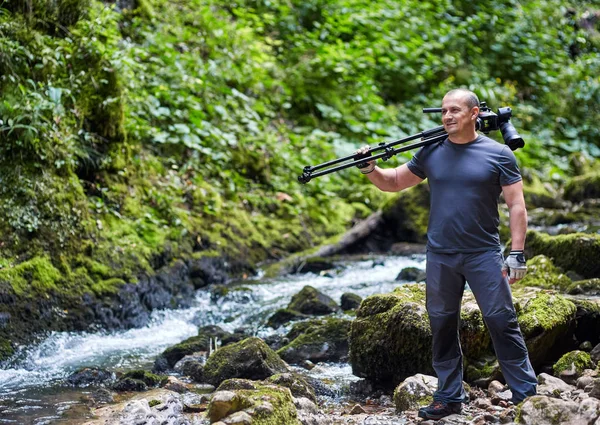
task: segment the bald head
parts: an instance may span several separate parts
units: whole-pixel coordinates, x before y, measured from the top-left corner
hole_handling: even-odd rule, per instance
[[[465,105],[470,109],[476,106],[480,105],[479,99],[475,93],[467,89],[460,88],[458,89],[454,89],[447,92],[444,98],[452,98],[459,99],[464,102]]]

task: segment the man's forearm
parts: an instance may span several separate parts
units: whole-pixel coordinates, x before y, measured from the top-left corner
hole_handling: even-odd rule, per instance
[[[525,239],[527,228],[527,212],[525,206],[521,204],[516,204],[509,209],[510,219],[511,245],[511,250],[524,250]]]
[[[390,168],[383,169],[376,166],[372,172],[366,175],[369,180],[377,187],[381,190],[390,192],[396,190],[397,184],[397,174],[396,169]]]

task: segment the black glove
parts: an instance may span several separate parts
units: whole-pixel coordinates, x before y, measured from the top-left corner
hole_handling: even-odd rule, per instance
[[[368,161],[356,166],[360,169],[362,174],[369,174],[374,170],[376,163],[375,161]],[[370,146],[365,146],[355,151],[355,160],[359,160],[371,156],[371,153],[369,152]]]
[[[513,250],[506,258],[502,270],[507,272],[509,278],[512,279],[518,280],[522,279],[525,275],[527,271],[526,261],[523,250]]]

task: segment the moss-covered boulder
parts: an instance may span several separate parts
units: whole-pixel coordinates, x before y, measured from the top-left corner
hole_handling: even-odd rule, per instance
[[[392,388],[407,377],[418,373],[433,374],[431,363],[431,331],[425,306],[425,285],[415,284],[408,284],[397,288],[393,293],[376,295],[365,298],[357,312],[356,319],[352,322],[349,340],[350,346],[350,361],[354,375],[365,378],[387,387]]]
[[[313,362],[326,361],[338,361],[346,359],[348,354],[348,335],[350,328],[350,321],[338,318],[328,318],[324,319],[314,319],[310,321],[296,324],[286,336],[291,342],[277,351],[277,353],[284,361],[294,364],[305,360],[309,360]]]
[[[555,289],[565,293],[572,283],[571,279],[567,276],[559,269],[554,265],[551,259],[544,255],[537,255],[527,261],[527,273],[525,277],[514,284],[513,288],[529,286],[550,289]]]
[[[133,370],[122,375],[112,387],[116,391],[144,391],[149,388],[156,387],[167,382],[167,376],[161,376],[142,370]]]
[[[564,354],[553,366],[553,372],[554,376],[558,377],[570,384],[574,384],[586,368],[594,369],[595,365],[589,353],[577,350]]]
[[[221,423],[233,423],[238,424],[251,423],[255,425],[301,425],[298,419],[298,415],[290,390],[283,387],[256,382],[251,384],[252,388],[220,391],[215,392],[208,407],[208,417],[211,423],[222,421]]]
[[[574,303],[556,293],[545,291],[540,291],[524,288],[513,291],[519,324],[527,346],[531,362],[534,367],[541,365],[545,358],[556,349],[555,343],[561,340],[574,325],[577,309]]]
[[[595,278],[591,279],[587,279],[573,282],[567,287],[566,291],[568,294],[577,295],[583,294],[587,295],[594,296],[600,295],[600,278]]]
[[[565,199],[575,202],[580,202],[592,198],[600,198],[600,171],[595,171],[574,177],[566,183],[564,194]]]
[[[599,416],[600,406],[600,401],[591,397],[579,401],[565,400],[551,396],[537,395],[527,398],[518,408],[515,423],[525,425],[555,425],[570,424],[574,425],[593,424],[597,423],[596,420]]]
[[[534,180],[524,185],[523,191],[526,204],[528,208],[556,208],[560,203],[559,199],[555,190],[548,185],[544,185],[539,179],[534,179]]]
[[[265,380],[266,383],[277,385],[281,387],[285,387],[289,389],[294,397],[304,397],[315,403],[317,402],[314,389],[307,381],[304,377],[297,373],[282,373],[280,374],[276,374],[270,377]]]
[[[433,394],[437,388],[437,378],[433,376],[418,374],[407,378],[394,390],[393,399],[397,412],[401,412],[407,410],[416,409],[420,406],[429,404],[433,399]]]
[[[307,285],[298,293],[293,296],[291,301],[287,308],[289,310],[297,311],[304,314],[313,315],[326,315],[338,311],[339,307],[335,301],[330,297],[324,294],[313,287]]]
[[[366,378],[386,387],[393,387],[406,378],[417,373],[433,374],[431,363],[431,332],[425,305],[425,284],[407,284],[396,288],[393,293],[370,296],[363,301],[351,326],[350,339],[350,361],[355,375]],[[514,292],[515,302],[519,323],[526,340],[533,366],[539,366],[551,350],[554,343],[566,335],[570,325],[574,322],[576,308],[574,304],[558,294],[531,289],[522,289]],[[497,370],[494,359],[490,357],[493,353],[489,335],[471,291],[464,294],[461,312],[461,343],[467,367],[465,378],[470,382],[489,376],[493,377]]]
[[[600,277],[600,239],[600,234],[590,234],[576,233],[564,235],[551,236],[546,234],[530,230],[527,234],[525,249],[525,254],[529,258],[542,254],[552,259],[554,264],[566,271],[571,270],[585,278],[591,278]]]
[[[220,341],[221,345],[224,346],[234,342],[238,342],[246,337],[241,334],[233,334],[224,330],[217,326],[205,326],[200,328],[197,336],[191,337],[173,346],[168,348],[159,355],[155,361],[154,366],[154,371],[161,372],[174,367],[177,362],[187,355],[190,355],[197,352],[208,352],[210,348],[210,343],[211,339]]]
[[[207,382],[213,385],[219,385],[222,381],[232,378],[242,378],[254,380],[260,380],[265,379],[277,373],[283,373],[289,371],[286,363],[270,348],[260,338],[252,337],[236,343],[222,347],[209,357],[204,368],[204,377]]]

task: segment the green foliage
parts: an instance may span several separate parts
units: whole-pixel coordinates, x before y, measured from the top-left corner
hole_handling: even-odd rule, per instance
[[[254,262],[302,251],[346,230],[351,222],[385,206],[394,196],[379,191],[355,170],[334,173],[300,186],[296,179],[302,168],[353,152],[358,146],[402,137],[438,125],[439,117],[421,115],[420,107],[439,105],[442,94],[458,85],[471,88],[493,108],[509,105],[514,109],[514,123],[527,140],[526,148],[517,152],[521,166],[536,179],[562,179],[578,171],[561,157],[580,150],[589,158],[600,156],[598,141],[600,67],[597,22],[589,19],[593,3],[550,0],[502,0],[493,4],[459,1],[407,2],[351,0],[249,0],[135,1],[130,11],[91,0],[5,1],[0,8],[0,199],[0,257],[7,273],[24,261],[47,261],[60,270],[69,285],[101,296],[118,290],[120,285],[180,257],[216,252]],[[422,238],[427,214],[420,211],[414,224],[415,240]],[[389,162],[392,167],[410,158],[411,151]],[[12,287],[25,292],[32,280],[25,279]],[[536,191],[530,195],[549,201],[547,194]]]

